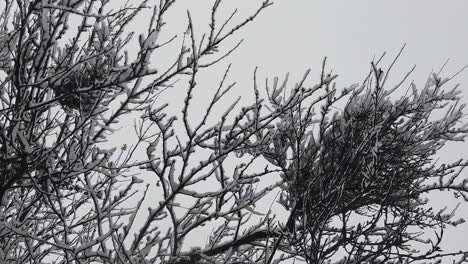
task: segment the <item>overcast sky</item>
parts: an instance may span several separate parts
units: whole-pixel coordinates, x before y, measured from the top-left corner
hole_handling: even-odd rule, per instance
[[[380,55],[384,50],[394,54],[405,42],[408,46],[401,67],[409,67],[417,63],[420,72],[428,72],[434,67],[439,67],[448,58],[452,59],[450,70],[468,63],[468,54],[466,50],[468,42],[468,17],[466,13],[468,6],[468,1],[401,0],[383,1],[370,0],[348,1],[279,0],[245,31],[246,44],[238,51],[240,56],[259,66],[266,72],[299,71],[303,68],[312,67],[324,56],[328,56],[330,63],[342,77],[343,81],[355,81],[366,70],[373,55]]]

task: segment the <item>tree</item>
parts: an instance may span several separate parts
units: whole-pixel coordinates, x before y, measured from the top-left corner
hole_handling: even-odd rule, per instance
[[[459,91],[455,88],[446,92],[441,88],[454,77],[442,79],[439,73],[433,73],[421,91],[412,81],[401,98],[392,100],[392,94],[399,90],[408,76],[391,89],[385,89],[389,72],[402,52],[400,52],[386,73],[373,62],[371,73],[361,85],[345,89],[337,96],[337,90],[328,86],[319,113],[312,111],[315,101],[310,104],[300,104],[283,115],[279,124],[271,133],[275,135],[271,146],[259,153],[281,169],[285,182],[282,203],[291,213],[286,227],[287,247],[292,247],[295,254],[300,255],[309,263],[320,263],[332,259],[341,259],[339,263],[402,263],[424,260],[439,260],[449,256],[458,256],[460,263],[467,260],[466,252],[442,252],[441,246],[444,230],[447,225],[454,226],[463,223],[465,219],[455,219],[455,211],[437,210],[430,207],[430,196],[437,190],[449,191],[467,201],[467,180],[459,176],[468,163],[462,159],[448,164],[441,164],[434,160],[434,155],[449,141],[463,141],[467,133],[466,126],[460,126],[465,105],[460,103]],[[336,108],[338,100],[347,99],[343,109]],[[436,235],[433,239],[425,237],[431,232]],[[278,101],[271,97],[270,102],[275,105]]]
[[[459,176],[466,162],[439,165],[432,161],[433,155],[448,141],[463,140],[467,130],[458,127],[463,115],[457,88],[447,93],[441,89],[449,80],[434,74],[420,92],[415,87],[397,101],[390,96],[404,84],[404,80],[391,90],[384,90],[388,75],[375,63],[369,76],[362,84],[339,92],[333,82],[337,75],[327,74],[324,63],[319,83],[307,89],[308,71],[293,89],[287,89],[287,79],[280,85],[277,80],[265,87],[266,97],[258,87],[255,70],[252,104],[241,107],[239,98],[223,109],[222,103],[236,83],[228,83],[229,66],[198,122],[193,121],[191,109],[199,74],[227,57],[237,46],[227,50],[222,45],[272,4],[268,0],[261,2],[251,15],[233,26],[228,26],[236,11],[219,23],[221,0],[213,1],[208,31],[201,34],[188,11],[186,31],[179,36],[164,38],[166,15],[176,4],[174,0],[163,0],[151,7],[150,1],[115,8],[106,0],[30,1],[4,2],[2,8],[0,42],[1,99],[0,118],[0,261],[7,263],[277,263],[297,258],[310,263],[323,263],[329,260],[339,263],[394,262],[441,259],[446,256],[467,257],[466,252],[439,252],[444,226],[458,224],[453,214],[431,210],[423,196],[435,190],[448,189],[466,198],[467,182]],[[173,113],[158,97],[166,89],[182,89],[177,79],[186,81],[187,87],[181,113]],[[274,189],[282,191],[279,201],[288,211],[288,221],[279,221],[270,209],[264,215],[258,207]],[[150,15],[145,34],[138,36],[138,53],[132,58],[128,46],[136,39],[127,28],[135,18],[146,12]],[[135,144],[118,145],[111,139],[117,127],[128,119],[135,119]],[[154,68],[152,62],[159,52],[171,46],[179,50],[170,66]],[[187,239],[208,230],[208,244],[189,248]],[[438,231],[435,240],[424,240],[418,232]],[[444,119],[433,120],[431,112],[448,109]],[[416,243],[425,244],[429,247],[418,253]],[[221,121],[211,121],[221,108]],[[339,111],[339,102],[347,99],[345,107]],[[282,178],[277,182],[270,181],[278,173]]]

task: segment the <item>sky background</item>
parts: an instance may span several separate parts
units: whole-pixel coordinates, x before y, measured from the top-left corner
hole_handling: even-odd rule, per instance
[[[208,71],[200,74],[199,87],[195,92],[194,105],[192,109],[193,119],[197,118],[197,104],[201,108],[206,105],[207,94],[210,94],[219,82],[227,64],[232,63],[232,69],[229,80],[238,82],[232,96],[241,95],[248,100],[252,94],[254,68],[258,67],[258,78],[262,84],[265,78],[281,77],[289,72],[292,86],[308,68],[312,70],[308,85],[314,85],[319,77],[323,58],[327,57],[328,69],[332,69],[340,77],[336,80],[338,87],[347,87],[354,83],[360,83],[368,73],[372,59],[388,52],[382,66],[389,65],[402,46],[407,45],[389,80],[396,82],[416,64],[416,69],[409,79],[415,81],[417,87],[422,88],[431,71],[438,71],[445,61],[450,60],[443,73],[448,77],[468,64],[468,1],[464,0],[389,0],[385,1],[381,0],[276,0],[272,6],[268,8],[252,23],[227,42],[227,48],[243,37],[244,43],[227,59]],[[195,34],[207,30],[210,8],[213,1],[179,0],[168,14],[166,31],[168,37],[172,34],[184,32],[187,20],[186,9],[191,10],[195,24]],[[219,16],[220,20],[227,17],[234,8],[238,8],[239,21],[258,7],[261,1],[251,0],[224,0]],[[438,157],[447,161],[467,157],[468,144],[459,143],[448,146]],[[464,225],[461,229],[448,233],[449,243],[447,247],[455,249],[464,249],[465,237],[468,233],[468,225]],[[173,111],[181,111],[181,88],[176,88],[162,95],[160,99],[170,101]],[[463,102],[468,102],[468,71],[465,71],[448,84],[448,89],[460,82],[464,97]],[[455,201],[445,194],[438,194],[433,200],[433,204],[454,206]],[[156,54],[155,59],[158,63],[167,64],[172,62],[169,49],[167,54]],[[147,17],[140,15],[134,23],[135,31],[139,31],[139,25],[145,25]],[[468,203],[460,205],[459,216],[468,216]]]

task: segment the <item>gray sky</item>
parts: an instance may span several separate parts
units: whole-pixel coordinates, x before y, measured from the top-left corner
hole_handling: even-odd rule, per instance
[[[395,52],[405,43],[409,44],[401,65],[408,67],[416,62],[420,71],[427,72],[433,67],[438,67],[448,58],[452,59],[451,66],[455,67],[468,63],[468,55],[465,51],[468,42],[467,27],[468,17],[466,13],[468,1],[448,1],[418,0],[406,1],[401,0],[391,1],[329,1],[297,0],[291,1],[279,0],[252,26],[244,34],[247,41],[239,53],[239,57],[248,54],[250,62],[257,64],[265,71],[299,71],[303,68],[311,67],[324,56],[328,56],[331,64],[341,75],[344,80],[353,81],[367,69],[369,61],[374,54],[379,54],[384,51]]]

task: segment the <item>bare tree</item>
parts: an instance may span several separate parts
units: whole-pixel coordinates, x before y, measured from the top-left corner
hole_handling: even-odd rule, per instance
[[[190,112],[199,74],[227,57],[236,47],[224,49],[222,44],[272,4],[269,0],[259,2],[259,7],[234,26],[229,26],[237,11],[219,22],[220,0],[213,1],[208,32],[199,32],[188,11],[186,30],[181,35],[162,39],[167,28],[165,16],[176,0],[162,0],[153,5],[149,1],[113,9],[109,1],[102,0],[6,1],[2,6],[0,37],[1,106],[0,111],[0,261],[7,263],[278,263],[293,258],[312,263],[324,263],[329,260],[339,263],[408,262],[422,260],[438,260],[446,256],[466,257],[464,252],[439,252],[445,225],[457,225],[453,214],[431,210],[423,196],[435,190],[448,189],[466,199],[467,182],[459,176],[466,162],[439,165],[432,160],[434,154],[448,141],[463,140],[467,131],[458,127],[463,114],[457,89],[445,93],[441,88],[449,81],[434,73],[420,92],[412,83],[405,97],[393,101],[390,96],[404,84],[405,79],[390,90],[384,89],[388,76],[374,63],[370,74],[363,84],[339,91],[333,82],[337,75],[326,74],[325,63],[318,84],[308,88],[309,71],[292,89],[287,89],[287,79],[280,85],[277,79],[265,87],[266,95],[258,88],[255,71],[253,88],[254,102],[240,107],[240,98],[223,108],[222,102],[236,83],[228,83],[229,66],[219,78],[219,84],[199,121],[194,122]],[[177,80],[187,80],[181,114],[172,112],[157,98],[164,90],[182,86]],[[116,128],[125,118],[135,120],[135,144],[108,148]],[[139,50],[134,58],[128,55],[128,44],[136,39],[127,27],[142,11],[150,14],[146,32],[138,37]],[[283,191],[279,201],[290,215],[286,223],[278,220],[270,209],[264,214],[257,207],[274,190]],[[162,49],[171,46],[180,50],[167,68],[152,68],[152,61]],[[190,249],[187,240],[195,234],[206,234],[208,243]],[[444,119],[433,119],[431,112],[448,109]],[[425,240],[430,229],[438,232],[435,240]],[[417,242],[429,246],[420,252],[414,252]],[[211,121],[218,111],[223,111],[219,121]],[[279,173],[282,177],[276,182],[268,180]],[[340,110],[338,101],[345,101],[345,108]]]
[[[280,168],[285,182],[283,196],[280,201],[291,212],[281,237],[285,240],[278,243],[278,248],[285,247],[309,263],[324,263],[330,259],[339,263],[410,263],[424,260],[437,262],[447,257],[456,257],[458,263],[467,261],[467,253],[442,251],[441,246],[445,228],[463,223],[465,219],[455,219],[455,209],[433,209],[429,199],[435,191],[450,191],[458,198],[468,199],[468,187],[466,178],[459,176],[468,163],[462,159],[446,164],[438,163],[434,156],[447,142],[464,140],[467,134],[466,126],[461,125],[465,105],[460,102],[458,86],[447,92],[441,88],[455,76],[444,79],[437,73],[432,73],[421,91],[412,81],[405,90],[403,86],[411,71],[397,84],[386,90],[389,73],[400,55],[401,51],[385,73],[378,65],[381,59],[372,65],[370,73],[363,83],[343,90],[341,94],[329,83],[325,88],[326,94],[318,112],[313,110],[317,102],[299,104],[283,115],[282,119],[272,132],[274,136],[270,147],[258,153]],[[278,102],[273,96],[270,101],[274,107]],[[402,91],[404,95],[399,98],[392,95]],[[339,104],[339,100],[345,100],[344,107]]]

